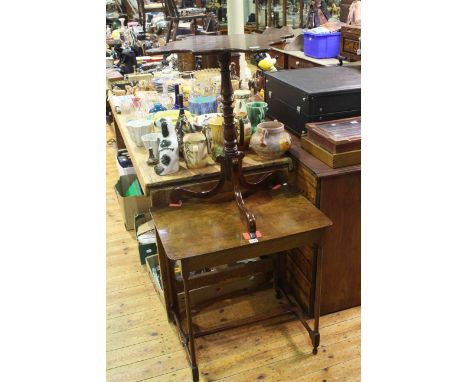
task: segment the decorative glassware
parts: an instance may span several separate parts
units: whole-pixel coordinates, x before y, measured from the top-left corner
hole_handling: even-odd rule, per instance
[[[175,128],[179,146],[180,155],[183,155],[183,140],[184,134],[193,133],[195,132],[195,130],[185,114],[183,102],[183,95],[179,93],[178,97],[179,111],[179,115],[176,124]]]
[[[175,100],[174,104],[172,108],[173,109],[177,110],[180,109],[181,105],[179,101],[179,95],[180,93],[179,88],[179,84],[175,84],[174,87]],[[183,102],[183,97],[182,100]]]

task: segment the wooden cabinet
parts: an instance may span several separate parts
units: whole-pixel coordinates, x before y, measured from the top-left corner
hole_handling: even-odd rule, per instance
[[[361,181],[360,172],[360,165],[346,167],[339,169],[332,169],[309,154],[300,147],[299,139],[292,136],[293,145],[290,152],[297,161],[297,167],[293,181],[299,190],[324,213],[332,220],[333,224],[324,235],[322,244],[323,256],[321,315],[360,305],[360,185]],[[313,314],[314,298],[314,271],[315,267],[312,247],[307,246],[293,250],[284,258],[282,266],[283,270],[282,278],[285,285],[289,285],[291,291],[301,305],[309,314]]]
[[[361,32],[361,26],[348,25],[341,28],[340,47],[340,55],[344,56],[349,61],[361,61],[360,50],[361,46],[360,42]]]

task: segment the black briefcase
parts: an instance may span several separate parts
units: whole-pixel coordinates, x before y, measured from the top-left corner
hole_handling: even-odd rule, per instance
[[[313,68],[286,70],[269,73],[265,73],[265,100],[268,104],[268,116],[281,122],[292,132],[298,135],[306,134],[305,124],[309,122],[319,122],[350,117],[361,116],[361,78],[360,67],[332,66],[334,67]]]

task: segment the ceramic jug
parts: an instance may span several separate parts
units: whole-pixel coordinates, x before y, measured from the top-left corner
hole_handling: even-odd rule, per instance
[[[246,109],[252,128],[253,134],[254,132],[255,134],[257,125],[265,120],[267,111],[268,109],[268,104],[265,102],[250,102],[246,104]]]
[[[245,113],[247,113],[246,105],[249,101],[250,96],[251,94],[250,90],[235,90],[234,93],[234,114]]]
[[[212,146],[211,154],[214,159],[223,152],[223,122],[224,120],[222,116],[218,114],[214,117],[210,118],[208,123],[208,127],[210,131]]]
[[[236,114],[234,119],[236,128],[236,136],[237,140],[238,148],[244,152],[248,150],[252,133],[251,124],[245,112],[241,112]]]
[[[276,121],[261,122],[257,127],[257,131],[251,136],[250,146],[254,152],[264,159],[275,159],[281,157],[289,148],[291,144],[291,138],[284,128],[284,124],[275,120]]]
[[[201,132],[185,134],[183,140],[184,148],[184,156],[187,166],[187,168],[192,169],[202,168],[208,165],[208,152],[206,138]]]

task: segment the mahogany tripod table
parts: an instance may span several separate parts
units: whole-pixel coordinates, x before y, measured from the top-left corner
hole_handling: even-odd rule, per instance
[[[194,339],[199,337],[292,313],[301,321],[310,336],[315,355],[320,341],[319,329],[322,255],[320,244],[321,232],[333,223],[327,217],[302,195],[291,193],[285,186],[280,189],[258,192],[246,199],[247,208],[254,212],[261,229],[261,237],[249,239],[244,236],[245,227],[236,215],[237,206],[234,200],[220,203],[184,203],[182,207],[152,208],[152,214],[155,225],[162,283],[165,291],[168,319],[177,325],[182,342],[186,349],[192,371],[193,381],[199,381],[199,374]],[[195,332],[192,317],[191,290],[204,286],[219,283],[231,278],[242,277],[254,270],[260,272],[273,270],[273,280],[277,298],[285,296],[290,305],[280,311],[252,317],[223,326]],[[315,280],[314,326],[312,330],[304,318],[302,310],[292,301],[279,284],[279,258],[288,250],[305,245],[314,245],[316,259]],[[178,290],[183,291],[185,299],[185,316],[179,309]],[[194,275],[190,272],[221,266],[230,263],[229,267]],[[180,261],[182,280],[177,280],[174,269],[176,261]],[[257,261],[244,264],[237,261],[260,257]]]
[[[179,53],[191,52],[195,54],[217,54],[221,71],[221,90],[224,122],[223,127],[223,154],[215,158],[221,167],[221,175],[218,183],[209,190],[195,191],[179,188],[172,191],[171,202],[177,205],[184,198],[194,198],[207,199],[216,195],[227,186],[232,190],[232,196],[236,203],[240,214],[247,227],[247,231],[251,239],[256,239],[257,226],[255,215],[246,207],[241,190],[243,188],[251,192],[265,188],[274,178],[274,173],[266,174],[254,183],[250,182],[244,177],[242,163],[245,154],[239,150],[237,144],[233,110],[233,92],[230,74],[231,52],[262,52],[270,50],[272,45],[283,41],[285,37],[280,32],[263,35],[255,35],[191,36],[181,40],[170,42],[161,48],[148,50],[146,54]]]

